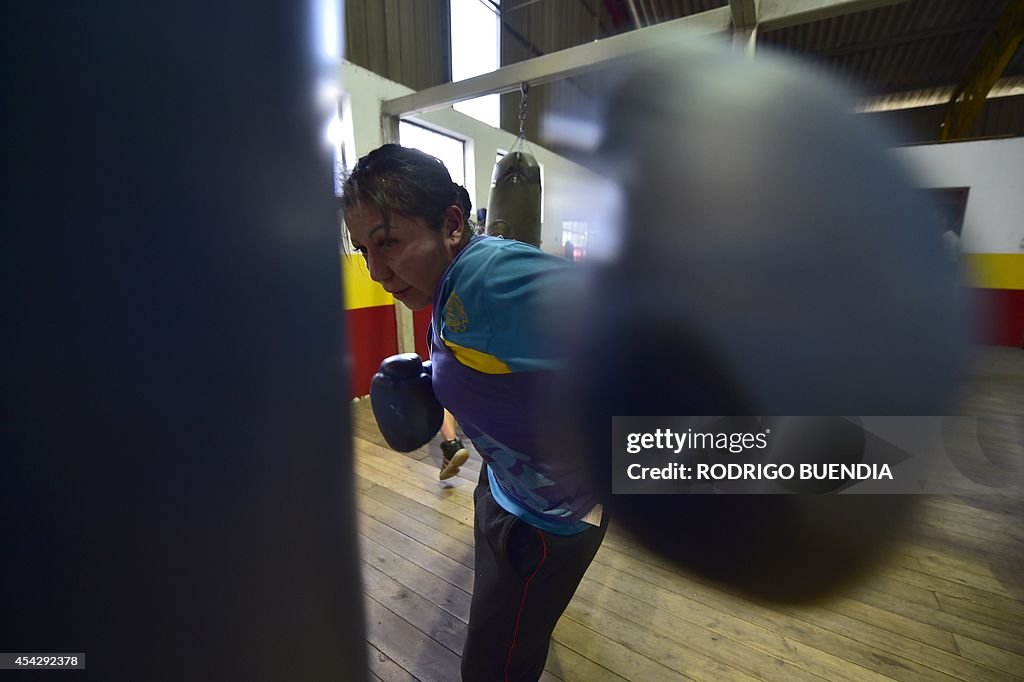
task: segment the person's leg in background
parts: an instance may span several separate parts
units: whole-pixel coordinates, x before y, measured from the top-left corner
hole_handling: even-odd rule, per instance
[[[442,464],[439,474],[439,480],[445,480],[456,475],[462,465],[467,461],[469,454],[462,442],[458,437],[456,429],[456,422],[452,414],[445,410],[441,428],[442,440],[441,444]]]

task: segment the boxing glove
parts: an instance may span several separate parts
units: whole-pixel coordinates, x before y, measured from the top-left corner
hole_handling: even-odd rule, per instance
[[[391,356],[383,361],[379,370],[372,379],[370,393],[372,409],[380,431],[391,448],[400,452],[410,452],[424,445],[439,431],[443,418],[443,409],[433,393],[431,381],[431,362],[423,362],[416,353],[405,353]]]
[[[773,415],[801,429],[772,429],[771,462],[858,462],[865,438],[842,415],[937,415],[947,413],[966,348],[966,315],[954,268],[950,266],[930,210],[893,153],[887,133],[853,111],[852,99],[820,75],[770,54],[744,60],[721,46],[690,43],[623,63],[620,73],[608,75],[602,117],[604,139],[589,163],[617,183],[622,202],[619,222],[598,233],[615,237],[605,259],[588,264],[587,296],[568,332],[566,368],[544,414],[558,415],[540,440],[551,458],[583,453],[594,487],[607,494],[614,472],[613,418],[625,415],[732,416]],[[813,600],[838,591],[882,563],[913,514],[915,495],[856,495],[638,494],[608,496],[607,511],[618,529],[680,565],[760,599]],[[795,493],[840,493],[842,483],[791,480],[779,487]],[[762,430],[756,423],[741,430],[752,433]]]

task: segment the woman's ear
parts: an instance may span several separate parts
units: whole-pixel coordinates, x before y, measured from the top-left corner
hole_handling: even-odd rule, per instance
[[[464,217],[461,210],[458,206],[452,205],[447,208],[443,215],[443,219],[442,228],[445,240],[449,244],[456,245],[462,242],[465,226]]]

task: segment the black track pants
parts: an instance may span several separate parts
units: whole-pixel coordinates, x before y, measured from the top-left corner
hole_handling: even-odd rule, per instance
[[[534,682],[541,675],[547,656],[551,634],[603,540],[608,521],[574,536],[560,536],[541,531],[505,511],[493,498],[484,466],[475,495],[475,576],[467,636],[462,658],[462,678],[464,682]]]

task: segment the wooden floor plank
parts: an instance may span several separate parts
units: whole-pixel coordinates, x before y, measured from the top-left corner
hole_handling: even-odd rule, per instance
[[[959,597],[977,604],[981,604],[1015,618],[1021,617],[1022,603],[1013,598],[1000,594],[995,594],[972,585],[947,580],[924,572],[899,568],[901,569],[890,569],[887,574],[895,580],[899,580],[934,591],[939,599],[944,595]]]
[[[928,570],[928,562],[940,564],[941,570],[963,573],[988,579],[999,569],[1014,570],[1019,562],[1015,559],[1024,556],[1024,542],[1005,539],[998,541],[991,541],[979,536],[971,536],[969,532],[960,534],[952,529],[932,526],[910,528],[910,533],[899,549],[920,558],[924,570]]]
[[[899,553],[894,553],[890,560],[897,565],[907,569],[921,571],[921,565],[917,558]]]
[[[554,675],[567,682],[625,682],[625,678],[594,662],[553,639],[550,646],[547,665]]]
[[[1024,641],[1024,605],[1019,609],[1016,615],[1011,615],[984,605],[978,604],[972,601],[942,594],[937,595],[939,607],[944,611],[997,629],[1001,629],[1014,634]]]
[[[657,680],[661,682],[677,682],[689,679],[697,679],[684,676],[669,668],[638,653],[571,618],[561,618],[552,637],[559,643],[600,666],[607,669],[628,680]]]
[[[828,607],[805,609],[772,605],[773,609],[795,619],[806,621],[821,628],[875,648],[880,663],[889,666],[896,666],[900,672],[890,674],[897,679],[906,678],[913,679],[916,674],[932,678],[940,678],[942,673],[962,679],[976,679],[987,676],[983,668],[952,653],[932,647],[905,636],[880,627],[875,623],[862,622],[841,613],[829,613]],[[731,635],[739,640],[758,642],[771,645],[771,640],[764,641],[754,632],[744,633],[740,628]],[[692,606],[678,606],[677,612],[686,612],[692,616],[698,613]],[[660,596],[650,604],[673,603],[671,598]],[[756,620],[759,613],[754,605],[750,605],[751,618]],[[839,674],[834,671],[826,672],[827,668],[817,671],[824,676]],[[597,576],[603,570],[599,567],[587,574]],[[633,582],[627,581],[628,590],[635,586]],[[642,592],[637,598],[644,599]],[[715,617],[712,609],[710,617]],[[840,662],[834,665],[844,665]]]
[[[979,588],[1003,596],[1012,596],[1012,594],[991,571],[983,572],[979,570],[970,571],[963,567],[966,562],[956,560],[948,556],[942,556],[935,553],[927,557],[919,557],[923,571],[951,581]]]
[[[850,586],[843,591],[842,595],[854,599],[858,599],[865,589],[871,589],[885,594],[892,598],[904,600],[931,607],[939,607],[939,601],[934,591],[920,587],[889,577],[887,571],[881,571],[876,575],[871,576],[870,580]]]
[[[960,681],[1021,679],[1024,668],[1024,594],[1019,566],[1024,555],[1024,498],[995,491],[984,495],[933,495],[919,498],[917,511],[904,536],[873,574],[814,605],[759,604],[706,576],[694,574],[648,551],[612,524],[604,544],[555,631],[543,679],[547,682],[701,679],[743,679],[864,682],[934,680]],[[396,453],[387,447],[366,400],[352,404],[356,482],[371,678],[396,682],[458,678],[459,654],[471,597],[473,554],[473,492],[482,465],[468,441],[472,457],[453,480],[438,482],[440,435],[411,453]],[[983,408],[1012,413],[1006,376],[1024,377],[1024,354],[984,348],[980,354],[982,368],[971,376],[962,406],[965,414],[979,414]]]
[[[361,558],[382,572],[428,599],[434,604],[467,623],[470,610],[470,594],[464,590],[437,576],[408,559],[364,536],[360,536]]]
[[[695,679],[734,680],[741,682],[752,682],[755,677],[687,647],[681,647],[678,643],[643,625],[639,626],[624,619],[616,617],[617,612],[602,608],[585,599],[573,599],[566,610],[564,618],[570,619],[598,631],[604,636],[686,677]]]
[[[465,639],[466,624],[423,597],[364,561],[362,565],[362,576],[365,593],[378,603],[413,626],[421,633],[443,646],[456,655],[461,657],[462,645]]]
[[[961,650],[966,658],[1000,670],[1020,678],[1024,678],[1024,656],[1013,653],[961,635],[954,635]]]
[[[383,682],[416,682],[416,679],[411,674],[388,657],[382,652],[371,644],[368,643],[368,665],[370,672]]]
[[[952,676],[977,675],[984,672],[978,666],[955,655],[956,649],[949,633],[925,624],[917,623],[896,614],[860,606],[849,600],[839,610],[847,613],[834,612],[840,602],[838,598],[830,601],[828,607],[810,610],[790,609],[780,606],[772,607],[794,618],[806,621],[823,629],[873,647],[877,648],[886,665],[895,665],[901,668],[909,667],[922,674],[928,674],[929,667]],[[908,637],[904,625],[908,626],[911,634],[917,631],[919,639],[943,644],[944,651]],[[877,622],[865,622],[852,617],[851,613],[862,618],[878,618]],[[643,556],[642,551],[633,547],[629,556]],[[897,679],[904,673],[892,673]],[[661,571],[669,572],[664,567],[658,567]],[[893,601],[889,597],[885,603]]]
[[[996,640],[987,643],[996,644],[1001,641],[1015,642],[1009,649],[1022,653],[1020,647],[1024,637],[1014,636],[1015,633],[1020,633],[1022,627],[1019,622],[1006,622],[982,615],[980,608],[975,609],[959,608],[943,608],[939,606],[926,606],[909,602],[891,600],[885,594],[864,590],[864,600],[893,613],[900,613],[904,619],[928,626],[932,631],[938,629],[951,635],[960,634],[984,641],[995,633]],[[944,595],[942,600],[950,600]],[[961,604],[968,603],[961,600]]]
[[[921,497],[919,503],[922,508],[928,510],[929,516],[963,524],[971,527],[988,528],[996,527],[1003,528],[1013,533],[1018,537],[1024,536],[1024,529],[1016,528],[1016,516],[1011,512],[1005,509],[982,508],[973,501],[964,497],[949,495],[929,495]]]
[[[1020,654],[1024,654],[1024,640],[1005,631],[938,609],[924,607],[913,603],[890,600],[883,600],[888,610],[902,615],[912,620],[944,630],[949,633],[962,635]]]
[[[354,466],[357,473],[372,481],[376,484],[394,491],[433,509],[467,525],[472,525],[473,512],[460,505],[453,504],[436,493],[419,486],[411,485],[396,477],[369,466],[364,465],[357,461]]]
[[[437,531],[447,536],[469,545],[473,545],[474,537],[472,526],[458,521],[427,506],[384,487],[377,486],[365,492],[363,496],[373,499],[406,515],[416,519]]]
[[[806,627],[797,620],[790,632],[783,632],[773,626],[772,620],[778,621],[782,616],[768,617],[768,610],[745,603],[724,606],[715,602],[702,587],[691,584],[686,586],[685,595],[670,581],[650,568],[624,555],[615,556],[602,549],[598,556],[604,555],[601,562],[591,567],[593,578],[599,583],[628,594],[633,598],[652,607],[660,607],[695,624],[715,632],[720,636],[739,642],[770,656],[790,661],[796,666],[814,675],[831,680],[879,680],[883,677],[852,663],[848,660],[829,651],[830,647],[821,644],[820,637],[799,636]]]
[[[360,511],[357,521],[359,533],[398,554],[405,557],[439,577],[471,594],[473,580],[473,571],[465,566],[427,546],[394,530]]]
[[[934,647],[907,636],[880,627],[880,622],[862,622],[842,614],[836,614],[826,617],[817,609],[804,608],[791,611],[787,607],[776,606],[782,613],[820,626],[871,647],[880,662],[904,672],[889,674],[895,679],[913,679],[920,676],[928,679],[953,678],[965,680],[983,679],[1002,679],[1000,676],[960,656],[959,649],[952,652]]]
[[[449,584],[365,537],[361,540],[362,547],[364,588],[366,593],[429,637],[460,655],[470,608],[470,594]],[[549,682],[558,682],[564,678],[546,669],[540,679]]]
[[[908,526],[912,534],[919,534],[925,537],[935,537],[949,539],[953,547],[967,546],[990,547],[1002,547],[1021,542],[1021,540],[995,524],[990,523],[983,526],[979,524],[969,526],[962,524],[959,520],[951,521],[929,513],[929,509],[920,509],[916,515],[909,521]],[[969,567],[972,562],[966,562]]]
[[[367,452],[357,446],[355,456],[356,466],[369,467],[409,485],[420,488],[427,492],[451,503],[461,506],[465,509],[472,510],[472,486],[467,481],[452,479],[442,482],[416,469],[429,466],[412,460],[398,461],[398,459]]]
[[[878,635],[883,638],[887,637],[887,633],[911,639],[955,654],[958,650],[950,632],[912,619],[886,607],[899,601],[893,599],[891,595],[865,587],[860,590],[858,599],[841,596],[832,597],[822,604],[823,609],[817,609],[848,617],[860,622],[865,626],[880,629]],[[855,630],[847,635],[864,642],[857,630]],[[923,607],[939,610],[938,604]]]
[[[774,680],[805,680],[809,682],[820,682],[823,678],[816,676],[706,628],[696,625],[665,610],[642,602],[593,580],[585,580],[578,590],[570,607],[575,608],[587,607],[592,615],[595,608],[601,608],[622,620],[629,636],[652,640],[655,645],[667,646],[678,650],[677,656],[683,661],[685,667],[676,669],[685,674],[698,673],[703,679],[717,679],[738,673],[747,678]],[[663,662],[656,649],[648,645],[651,653],[631,647]]]
[[[1024,513],[1024,500],[1017,495],[1007,495],[994,492],[988,494],[980,495],[972,495],[948,496],[955,503],[965,505],[981,512],[986,512],[1012,520],[1021,518]]]
[[[955,677],[936,670],[934,660],[939,659],[941,664],[976,669],[970,662],[965,663],[962,658],[933,647],[918,655],[929,658],[929,664],[917,662],[887,649],[897,647],[920,651],[926,645],[847,619],[841,622],[836,615],[829,615],[819,608],[810,607],[805,611],[795,608],[783,613],[695,583],[687,584],[685,596],[656,568],[631,556],[621,556],[614,562],[633,579],[611,576],[620,582],[621,589],[630,590],[630,583],[648,582],[657,595],[654,603],[671,604],[674,612],[707,620],[724,631],[727,636],[788,660],[810,672],[828,679],[880,679],[915,680],[924,676],[933,679],[951,679]],[[856,627],[858,640],[843,634],[844,627]],[[669,587],[657,587],[664,579]],[[874,644],[865,644],[861,639],[869,639]],[[641,591],[634,596],[645,599]],[[603,547],[598,556],[607,551]]]
[[[474,561],[473,547],[446,535],[435,531],[429,526],[419,521],[370,498],[360,498],[360,510],[395,530],[400,532],[441,553],[473,570]]]
[[[460,678],[460,657],[423,633],[380,603],[368,594],[364,601],[367,612],[368,640],[377,649],[421,682],[451,682]]]

